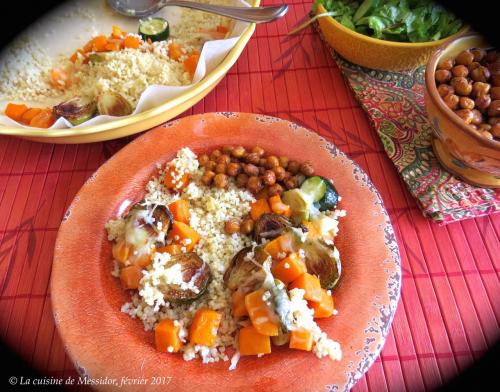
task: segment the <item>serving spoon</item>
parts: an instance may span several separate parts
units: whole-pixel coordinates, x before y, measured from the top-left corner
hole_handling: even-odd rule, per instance
[[[239,20],[255,23],[263,23],[270,22],[285,15],[288,10],[288,5],[284,4],[279,6],[255,7],[243,7],[225,6],[180,0],[108,0],[108,4],[115,10],[122,15],[139,18],[145,18],[157,12],[165,6],[176,6],[194,9],[209,12]]]

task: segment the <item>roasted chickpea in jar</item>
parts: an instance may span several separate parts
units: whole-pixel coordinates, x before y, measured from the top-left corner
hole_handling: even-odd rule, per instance
[[[447,70],[437,70],[435,73],[435,78],[438,83],[446,83],[451,80],[452,76],[453,76],[451,71]],[[457,76],[459,75],[454,75]]]
[[[456,94],[464,96],[468,96],[471,93],[472,89],[472,84],[464,77],[455,77],[451,79],[451,84],[452,86],[455,90]]]
[[[449,94],[443,98],[444,102],[450,109],[454,110],[458,108],[459,102],[459,98],[457,95],[453,94]]]
[[[450,94],[454,94],[455,91],[453,87],[447,84],[440,84],[437,89],[440,96],[444,98],[446,96]]]
[[[488,94],[490,91],[490,85],[486,83],[482,82],[474,82],[472,86],[472,95],[475,97],[482,95]]]
[[[470,124],[472,121],[474,117],[472,111],[468,109],[460,109],[455,112],[466,124]]]
[[[488,109],[488,115],[491,117],[499,117],[500,115],[500,100],[496,100],[492,101]]]
[[[454,59],[450,58],[448,59],[443,60],[438,64],[437,69],[440,70],[446,70],[451,71],[451,70],[455,64],[455,63]]]
[[[490,95],[486,94],[484,94],[476,97],[475,101],[475,105],[478,110],[483,111],[487,110],[491,103],[491,99]]]
[[[465,97],[460,97],[459,100],[459,106],[463,109],[474,109],[475,103],[471,98]]]
[[[453,76],[458,77],[467,77],[469,73],[469,70],[467,66],[463,65],[455,65],[457,66],[453,67],[451,72]],[[437,74],[437,72],[441,72],[440,71],[436,71],[436,76]],[[451,75],[450,78],[447,80],[451,79]]]
[[[474,60],[474,56],[470,51],[466,50],[464,50],[457,55],[455,59],[456,63],[462,65],[467,65],[471,64]]]

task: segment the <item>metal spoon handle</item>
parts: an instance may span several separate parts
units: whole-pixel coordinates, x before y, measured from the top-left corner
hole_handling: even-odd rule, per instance
[[[288,5],[284,4],[279,6],[257,7],[238,7],[224,6],[180,0],[170,0],[165,1],[165,5],[172,6],[176,6],[194,9],[217,14],[239,20],[255,23],[263,23],[270,22],[286,14],[288,10]]]

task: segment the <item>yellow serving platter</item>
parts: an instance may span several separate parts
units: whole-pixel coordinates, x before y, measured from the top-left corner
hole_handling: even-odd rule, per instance
[[[158,106],[140,113],[106,123],[82,127],[63,129],[44,129],[0,126],[0,135],[8,135],[39,142],[63,144],[72,144],[96,142],[110,140],[127,136],[144,131],[171,119],[193,106],[207,95],[222,79],[237,60],[251,37],[255,29],[255,24],[249,24],[234,46],[218,66],[201,80],[178,96]],[[249,4],[254,7],[259,6],[261,0],[248,0]]]

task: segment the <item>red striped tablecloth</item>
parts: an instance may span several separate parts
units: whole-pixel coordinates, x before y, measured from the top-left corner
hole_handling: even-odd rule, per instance
[[[384,151],[380,142],[318,35],[311,29],[301,36],[299,44],[285,35],[310,9],[310,1],[293,0],[287,17],[277,23],[259,26],[240,59],[214,91],[184,115],[216,111],[257,112],[292,120],[312,129],[333,142],[357,162],[369,175],[382,196],[396,232],[402,258],[403,272],[402,298],[386,344],[380,357],[354,388],[358,391],[395,391],[432,389],[461,372],[478,359],[499,339],[500,297],[499,273],[500,269],[500,214],[451,224],[441,227],[424,219]],[[55,239],[64,212],[83,183],[101,164],[128,142],[130,138],[85,145],[55,145],[34,143],[0,136],[0,338],[36,368],[48,375],[60,377],[75,374],[55,329],[50,306],[49,280]]]

